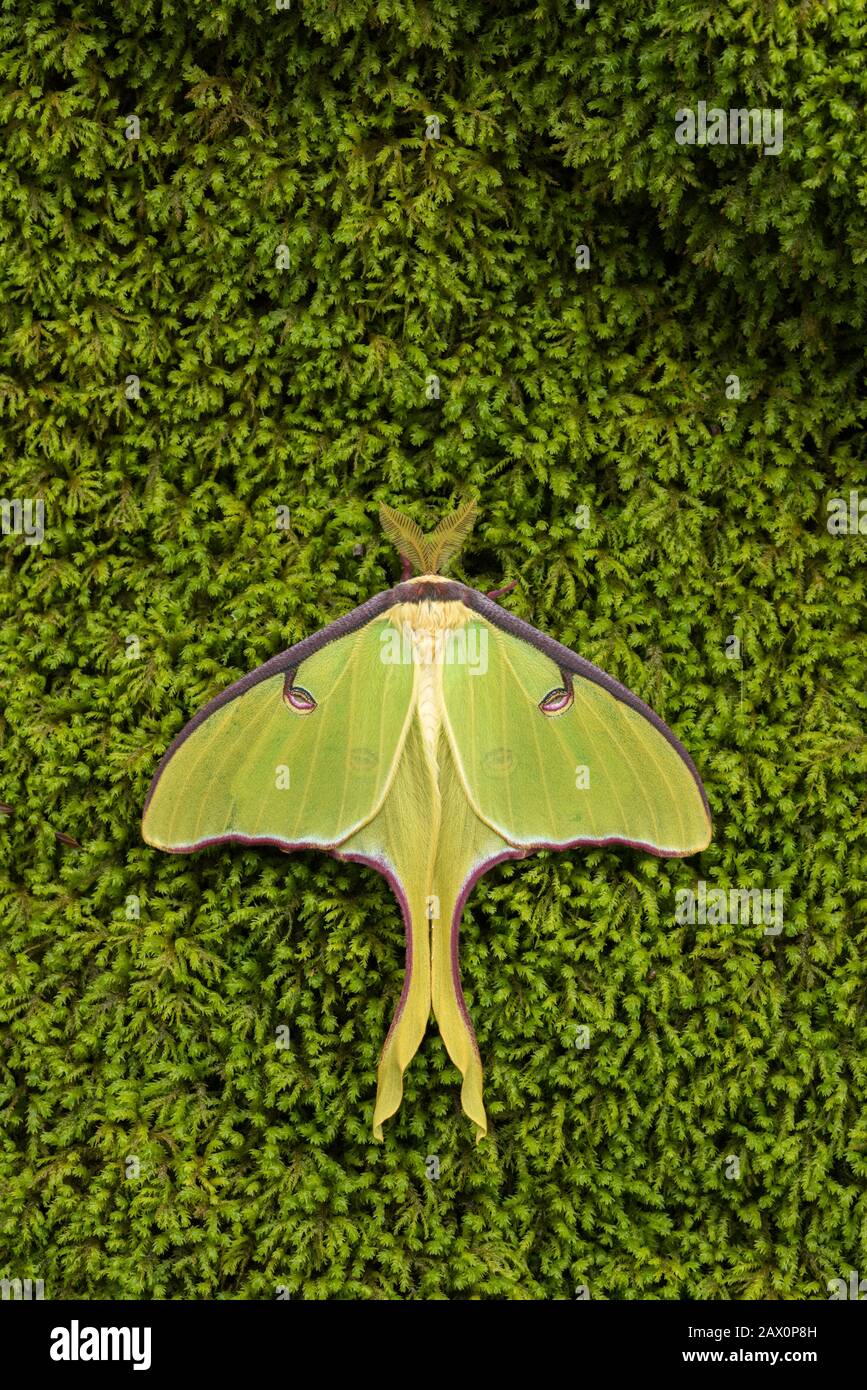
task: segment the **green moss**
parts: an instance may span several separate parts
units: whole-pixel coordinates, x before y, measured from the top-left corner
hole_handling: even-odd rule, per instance
[[[505,10],[500,4],[304,3],[273,13],[264,4],[68,6],[9,4],[0,18],[2,271],[0,362],[2,497],[45,501],[45,540],[2,537],[0,797],[16,809],[0,827],[0,1273],[44,1278],[47,1297],[352,1297],[571,1297],[585,1283],[593,1298],[827,1297],[827,1279],[867,1265],[865,998],[865,539],[827,533],[827,500],[866,485],[865,13],[858,0],[799,7],[686,3]],[[143,846],[138,817],[155,763],[183,722],[226,683],[393,581],[397,567],[375,517],[381,499],[429,524],[465,497],[478,497],[482,514],[457,572],[481,589],[518,579],[506,604],[629,684],[673,725],[701,768],[716,819],[713,845],[691,862],[661,862],[627,851],[547,855],[492,871],[473,892],[462,931],[463,974],[484,1063],[492,1138],[476,1149],[452,1068],[433,1029],[408,1073],[405,1100],[381,1148],[369,1139],[377,1055],[402,983],[403,928],[385,882],[322,857],[229,849],[176,859]],[[699,102],[784,109],[783,151],[677,145],[674,111]],[[697,881],[785,891],[785,927],[675,924],[675,890]]]

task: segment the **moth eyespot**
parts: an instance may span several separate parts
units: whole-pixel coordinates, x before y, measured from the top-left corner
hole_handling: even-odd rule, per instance
[[[545,714],[551,716],[560,714],[570,707],[574,699],[574,690],[563,687],[559,687],[549,691],[539,703],[539,709]]]
[[[294,685],[284,688],[283,697],[285,703],[296,712],[303,714],[310,713],[317,708],[317,703],[310,693],[303,687]]]

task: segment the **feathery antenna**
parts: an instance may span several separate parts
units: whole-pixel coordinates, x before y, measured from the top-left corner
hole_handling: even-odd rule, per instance
[[[474,501],[470,501],[440,521],[428,540],[428,550],[431,563],[431,572],[441,573],[448,564],[461,550],[474,525],[477,509]]]
[[[385,504],[380,504],[380,518],[383,529],[387,537],[395,545],[405,566],[420,574],[427,573],[427,543],[421,530],[415,522]]]
[[[427,538],[414,521],[385,504],[380,504],[380,517],[384,532],[396,547],[406,569],[413,570],[418,574],[440,573],[456,557],[472,530],[477,512],[476,502],[469,501],[442,520]]]

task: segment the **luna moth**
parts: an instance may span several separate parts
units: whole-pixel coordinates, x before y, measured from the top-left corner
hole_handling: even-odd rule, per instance
[[[449,1056],[462,1075],[461,1102],[480,1139],[487,1133],[480,1053],[461,987],[458,947],[462,910],[473,885],[491,866],[541,850],[625,844],[658,856],[686,856],[706,848],[712,834],[708,801],[693,760],[666,724],[636,695],[594,665],[503,608],[488,595],[441,575],[472,529],[476,504],[470,502],[445,519],[427,537],[413,521],[383,505],[382,524],[404,563],[401,581],[260,666],[209,701],[176,736],[157,767],[145,802],[142,830],[148,844],[179,854],[225,843],[271,846],[287,851],[313,848],[375,868],[391,885],[402,911],[407,938],[404,985],[381,1053],[373,1121],[375,1139],[401,1103],[404,1071],[419,1047],[432,1011]]]

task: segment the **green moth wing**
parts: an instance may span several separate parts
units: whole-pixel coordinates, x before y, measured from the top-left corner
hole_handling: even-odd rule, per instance
[[[478,1046],[463,998],[457,955],[457,933],[462,900],[471,882],[495,860],[520,855],[478,818],[470,806],[447,749],[440,740],[435,768],[427,754],[419,722],[414,720],[395,781],[378,815],[336,851],[340,856],[371,865],[387,876],[403,910],[407,943],[404,987],[380,1057],[373,1123],[375,1138],[382,1139],[382,1123],[398,1109],[403,1093],[403,1072],[421,1043],[432,1011],[449,1056],[462,1074],[462,1108],[475,1124],[478,1138],[486,1134],[487,1122],[482,1097],[482,1067]]]
[[[161,849],[181,852],[228,840],[291,847],[335,847],[375,815],[393,779],[409,726],[413,680],[412,667],[382,663],[382,635],[388,620],[378,615],[354,630],[340,634],[306,654],[284,653],[278,665],[268,663],[224,692],[184,728],[161,762],[146,801],[142,825],[145,841]]]
[[[477,815],[511,845],[527,848],[562,848],[582,844],[626,844],[668,857],[688,855],[707,847],[712,828],[703,789],[691,759],[667,726],[631,692],[582,659],[530,627],[526,636],[479,616],[468,626],[467,649],[475,654],[473,661],[445,665],[443,678],[445,722],[453,755],[469,800]]]
[[[625,844],[662,856],[680,856],[703,850],[712,835],[707,799],[692,760],[670,729],[634,694],[594,666],[475,591],[454,587],[447,592],[465,606],[469,616],[451,653],[447,652],[441,666],[443,738],[439,754],[439,783],[442,801],[439,851],[433,875],[440,915],[432,924],[430,969],[433,1010],[448,1053],[463,1075],[462,1105],[476,1124],[479,1139],[486,1133],[478,1045],[463,998],[459,965],[459,930],[463,906],[476,880],[493,865],[544,848],[560,849],[578,845]]]

